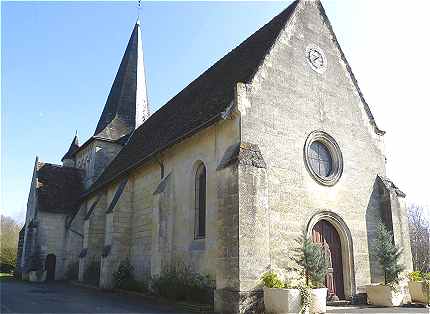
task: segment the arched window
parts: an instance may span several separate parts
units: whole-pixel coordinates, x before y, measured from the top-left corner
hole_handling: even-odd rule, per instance
[[[206,168],[202,162],[198,167],[196,171],[195,182],[195,239],[200,239],[205,237],[206,233],[205,226],[206,228]]]

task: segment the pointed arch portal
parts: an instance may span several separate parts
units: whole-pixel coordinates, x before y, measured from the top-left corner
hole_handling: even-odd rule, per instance
[[[346,224],[340,216],[330,211],[323,211],[314,215],[310,220],[307,227],[307,235],[315,242],[323,245],[330,258],[330,265],[328,270],[328,274],[326,278],[326,284],[329,291],[329,298],[350,299],[355,293],[355,282],[353,256],[353,247],[352,238],[349,229]]]

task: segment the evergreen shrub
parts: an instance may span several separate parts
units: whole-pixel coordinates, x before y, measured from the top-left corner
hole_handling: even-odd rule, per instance
[[[113,272],[114,283],[114,287],[117,288],[131,291],[142,292],[147,292],[148,290],[144,282],[140,282],[135,280],[133,272],[134,272],[134,269],[130,262],[128,258],[124,259],[119,265],[117,271]]]
[[[374,249],[379,262],[384,272],[384,284],[393,287],[393,288],[398,285],[400,278],[400,274],[404,271],[405,267],[400,264],[400,260],[402,253],[402,249],[398,246],[394,244],[394,239],[393,234],[386,228],[385,223],[379,222],[377,226],[375,243],[374,244]]]
[[[268,288],[283,288],[285,287],[284,283],[280,280],[277,274],[271,271],[264,274],[263,273],[262,279],[264,286]]]
[[[181,263],[176,264],[165,268],[159,276],[154,276],[152,279],[151,286],[155,294],[165,298],[177,301],[183,301],[196,302],[202,304],[213,304],[213,294],[214,288],[209,276],[204,276],[194,272],[188,267]]]
[[[96,260],[94,260],[90,262],[90,263],[87,267],[84,272],[84,282],[88,283],[89,284],[97,286],[99,285],[100,275],[100,262]]]
[[[314,242],[308,238],[305,232],[296,240],[298,247],[294,250],[296,254],[294,258],[295,262],[299,265],[304,276],[306,286],[313,288],[320,288],[325,287],[325,280],[328,270],[329,264],[329,260],[320,244]]]
[[[67,268],[65,275],[65,278],[68,280],[76,280],[78,279],[79,269],[79,264],[77,260],[76,262],[70,263]]]

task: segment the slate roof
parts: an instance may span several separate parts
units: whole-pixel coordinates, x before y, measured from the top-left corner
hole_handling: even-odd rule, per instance
[[[73,156],[75,152],[79,149],[79,144],[78,137],[76,134],[68,150],[64,156],[62,157],[61,161],[68,159],[73,159]]]
[[[238,163],[255,167],[256,168],[268,168],[262,154],[258,146],[258,145],[245,142],[241,142],[235,146],[231,147],[225,154],[218,167],[217,166],[217,170],[223,169],[233,164]]]
[[[114,178],[149,158],[154,154],[176,143],[182,139],[193,134],[217,120],[234,99],[235,86],[237,82],[249,82],[293,12],[299,1],[295,1],[286,9],[202,74],[145,121],[134,133],[127,144],[94,184],[90,191],[94,191]]]
[[[134,27],[125,52],[108,97],[103,111],[96,128],[94,135],[95,138],[103,138],[115,141],[131,133],[136,127],[136,103],[144,103],[146,107],[144,114],[146,119],[148,112],[146,96],[146,91],[142,95],[145,99],[137,101],[137,88],[146,88],[144,80],[144,73],[139,77],[144,81],[138,81],[138,74],[137,76],[139,58],[142,58],[141,62],[143,65],[143,54],[142,47],[139,47],[140,25],[138,21]]]
[[[389,178],[381,176],[378,176],[379,178],[387,189],[390,191],[391,191],[395,192],[398,197],[405,198],[406,196],[406,194],[397,187]]]
[[[42,211],[61,213],[71,213],[76,209],[79,202],[79,198],[84,190],[82,182],[83,176],[83,171],[79,169],[46,163],[39,162],[37,166],[37,189],[38,209]]]
[[[299,1],[294,1],[291,5],[217,62],[170,100],[139,127],[133,133],[128,142],[89,190],[87,194],[92,193],[111,181],[119,177],[148,160],[159,152],[210,125],[222,117],[224,112],[234,100],[236,82],[247,83],[251,80],[294,11]],[[363,97],[353,74],[345,57],[344,59],[348,70],[363,102],[370,121],[375,128],[375,133],[384,134],[377,127],[369,108]],[[322,14],[325,15],[323,6],[319,3]],[[326,17],[330,29],[330,23]],[[341,49],[337,42],[335,44]]]

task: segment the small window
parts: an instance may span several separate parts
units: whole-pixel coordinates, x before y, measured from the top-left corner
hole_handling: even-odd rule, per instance
[[[332,186],[336,184],[342,175],[343,169],[343,158],[338,144],[330,135],[322,131],[313,131],[308,137],[305,143],[304,151],[305,163],[308,170],[312,177],[320,184],[328,186]]]
[[[196,173],[195,180],[195,239],[205,238],[206,232],[205,228],[206,226],[206,169],[203,163],[198,166]]]
[[[332,158],[330,153],[327,147],[319,141],[315,141],[310,145],[309,156],[310,164],[315,173],[322,177],[329,177],[332,172]]]

